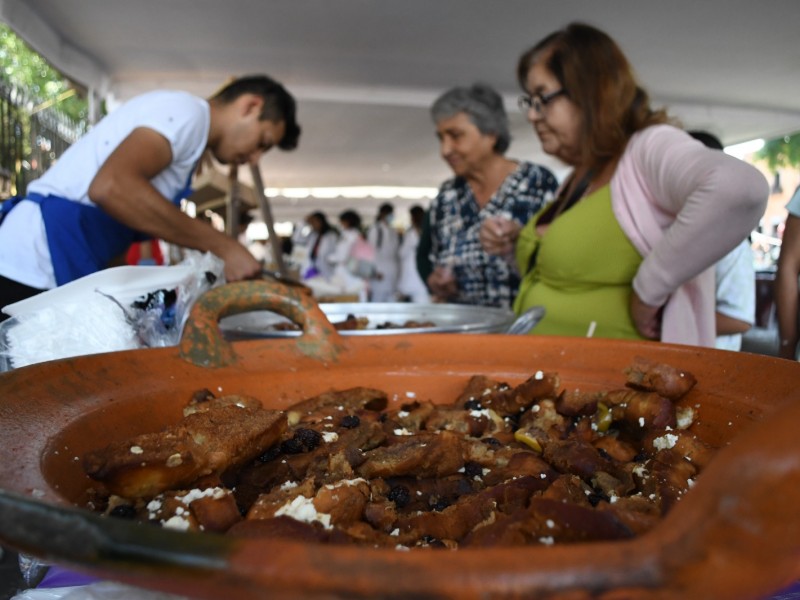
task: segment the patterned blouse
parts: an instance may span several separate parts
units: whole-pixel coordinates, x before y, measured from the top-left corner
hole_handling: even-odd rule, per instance
[[[500,216],[517,221],[523,226],[546,203],[552,200],[558,185],[556,178],[547,168],[527,162],[520,162],[517,169],[509,175],[484,208],[480,209],[465,178],[457,177],[444,182],[430,208],[431,260],[433,266],[446,265],[453,269],[460,294],[453,300],[458,303],[499,307],[511,307],[521,281],[513,267],[502,257],[488,255],[482,248],[479,239],[480,226],[483,220],[492,216]]]

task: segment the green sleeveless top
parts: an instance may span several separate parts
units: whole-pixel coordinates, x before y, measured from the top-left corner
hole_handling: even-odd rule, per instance
[[[516,259],[523,278],[514,306],[517,314],[534,305],[544,305],[547,314],[531,333],[548,335],[585,336],[593,329],[593,337],[643,339],[636,330],[629,312],[632,281],[643,260],[622,230],[612,212],[610,186],[606,185],[586,197],[552,222],[543,236],[537,235],[536,225],[544,209],[532,218],[521,231],[516,248]],[[530,258],[537,249],[535,263],[530,270]]]

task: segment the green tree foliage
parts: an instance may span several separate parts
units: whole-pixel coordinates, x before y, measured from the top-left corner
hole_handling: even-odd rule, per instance
[[[795,168],[800,168],[800,132],[788,135],[767,141],[762,149],[755,153],[755,158],[766,161],[768,168],[774,171],[782,167]]]
[[[88,104],[81,89],[52,67],[48,62],[32,49],[5,24],[0,22],[0,77],[9,83],[24,90],[39,102],[39,106],[33,109],[52,106],[77,122],[86,121],[88,114]]]

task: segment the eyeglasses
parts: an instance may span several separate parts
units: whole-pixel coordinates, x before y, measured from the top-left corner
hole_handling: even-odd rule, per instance
[[[567,91],[563,88],[547,93],[537,93],[533,95],[523,94],[519,96],[518,101],[519,108],[523,113],[527,114],[531,109],[535,110],[538,114],[542,114],[548,105],[556,98],[563,95],[567,95]]]

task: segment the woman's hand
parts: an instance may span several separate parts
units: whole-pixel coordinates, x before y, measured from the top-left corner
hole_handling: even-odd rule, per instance
[[[457,296],[458,292],[458,286],[453,272],[451,268],[444,266],[438,265],[429,276],[427,280],[427,284],[431,292],[432,298],[434,302],[445,302]]]
[[[495,216],[485,219],[482,223],[479,232],[479,239],[482,246],[485,251],[490,254],[504,257],[513,256],[515,244],[520,232],[521,228],[520,224],[515,221],[510,220],[500,216]]]
[[[662,307],[655,307],[644,303],[635,291],[631,291],[630,312],[634,325],[639,333],[645,338],[657,340],[660,339],[661,329]]]

